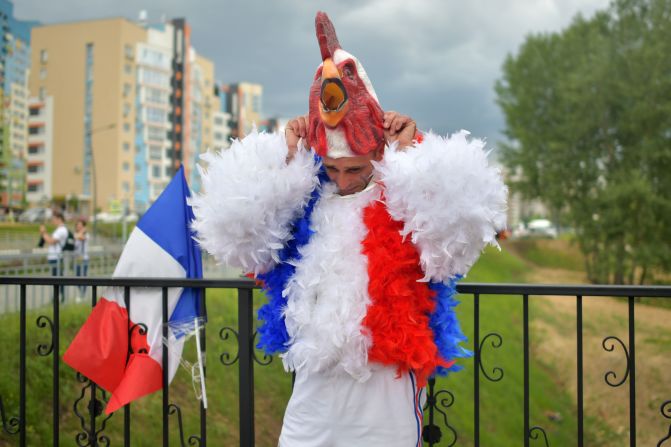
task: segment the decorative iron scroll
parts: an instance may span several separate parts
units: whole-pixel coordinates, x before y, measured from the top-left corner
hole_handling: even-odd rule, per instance
[[[7,418],[5,414],[5,411],[2,399],[0,395],[0,419],[2,423],[3,429],[5,432],[11,435],[14,435],[18,433],[20,429],[19,418],[15,417]]]
[[[139,323],[132,325],[129,329],[129,355],[134,353],[145,354],[149,353],[144,346],[137,349],[133,346],[133,334],[137,329],[137,333],[141,336],[147,335],[148,331],[147,325],[143,323]]]
[[[429,423],[423,427],[422,439],[430,445],[434,445],[440,442],[442,436],[442,432],[439,426],[433,423],[433,416],[435,411],[441,414],[445,425],[451,434],[451,442],[445,445],[451,447],[455,445],[458,439],[456,430],[449,424],[446,411],[450,407],[454,404],[454,396],[450,391],[442,390],[434,393],[435,382],[435,378],[430,378],[428,385],[427,399],[424,409],[429,411]]]
[[[37,351],[38,355],[43,356],[47,356],[51,354],[54,348],[53,340],[54,338],[54,325],[52,320],[46,316],[43,315],[38,317],[36,321],[36,325],[40,328],[45,328],[48,326],[51,337],[49,344],[39,344],[37,347]]]
[[[168,407],[169,412],[167,413],[170,415],[176,414],[178,420],[178,424],[180,441],[182,447],[186,447],[183,428],[182,415],[180,407],[175,404],[170,404]],[[195,435],[191,435],[188,439],[188,445],[193,447],[202,445],[200,437]]]
[[[671,420],[671,400],[670,400],[663,403],[660,408],[661,415],[665,418]],[[665,437],[661,439],[657,445],[657,447],[661,447],[667,440],[671,439],[671,426],[670,424],[668,433]]]
[[[259,365],[264,366],[268,365],[272,362],[273,358],[273,357],[263,352],[263,356],[260,360],[256,353],[257,349],[256,348],[256,339],[259,331],[255,331],[253,335],[253,344],[254,348],[252,352],[253,360],[257,362]]]
[[[81,389],[80,395],[75,401],[73,408],[75,415],[79,418],[82,430],[76,434],[75,441],[79,447],[100,446],[110,446],[110,440],[107,436],[102,434],[107,422],[113,415],[112,413],[101,420],[99,428],[95,426],[95,418],[101,416],[107,399],[107,393],[85,376],[77,371],[76,377],[78,382],[85,384]],[[89,390],[90,398],[88,405],[80,410],[80,404],[84,401],[87,390]],[[82,414],[82,410],[88,411],[88,415]],[[87,423],[87,416],[91,418]],[[97,394],[101,395],[98,398]]]
[[[219,334],[220,340],[227,341],[231,335],[235,337],[238,346],[238,350],[233,358],[229,352],[224,351],[220,356],[221,363],[227,366],[234,365],[232,364],[236,363],[239,357],[239,337],[238,332],[230,327],[224,327],[220,330]]]
[[[542,427],[538,426],[533,426],[529,431],[529,438],[533,440],[538,440],[541,435],[546,447],[550,447],[547,435],[545,431]]]
[[[479,347],[480,356],[479,357],[479,366],[482,373],[486,379],[492,382],[496,382],[501,381],[504,375],[504,372],[502,368],[497,366],[492,369],[492,373],[496,375],[496,377],[490,376],[485,369],[482,362],[483,354],[483,347],[487,339],[491,337],[495,339],[491,341],[492,348],[500,348],[503,341],[501,335],[497,333],[488,333],[481,341]]]
[[[626,368],[623,379],[618,382],[614,382],[614,380],[617,380],[617,374],[613,371],[609,371],[604,375],[604,379],[606,383],[612,387],[618,387],[622,385],[627,379],[629,374],[630,368],[630,360],[629,353],[625,344],[618,338],[614,336],[608,336],[603,340],[602,345],[604,349],[609,352],[613,352],[615,348],[615,343],[612,341],[617,341],[620,345],[625,353],[626,361]],[[606,345],[609,340],[612,343],[608,346]]]

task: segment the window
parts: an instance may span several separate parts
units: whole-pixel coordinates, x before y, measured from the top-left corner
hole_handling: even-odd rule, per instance
[[[128,172],[130,169],[130,164],[127,162],[123,162],[122,167],[122,168],[124,172]]]
[[[44,64],[45,63],[47,63],[48,59],[48,54],[46,49],[42,49],[40,52],[40,62]]]
[[[40,100],[45,100],[46,96],[46,91],[45,87],[40,87],[39,90],[38,96]]]
[[[124,83],[123,88],[123,97],[128,97],[131,93],[132,86],[128,83]]]
[[[220,116],[215,116],[214,120],[214,124],[217,125],[223,125],[224,123],[224,118]]]
[[[31,107],[29,110],[29,114],[33,117],[41,115],[40,114],[40,108],[38,107]]]
[[[133,46],[129,44],[125,44],[124,49],[124,51],[126,58],[133,59],[134,55]]]
[[[127,63],[124,66],[124,70],[125,74],[129,74],[128,75],[132,74],[132,65]]]
[[[130,150],[130,143],[126,142],[124,142],[122,147],[124,152],[129,152]]]
[[[33,193],[37,192],[41,192],[42,190],[43,185],[40,183],[36,183],[32,184],[28,184],[27,187],[27,191]]]
[[[124,103],[123,108],[123,115],[124,117],[128,117],[129,116],[131,111],[131,107],[130,104],[126,103]]]
[[[124,123],[123,126],[123,130],[126,132],[130,132],[130,127],[131,127],[129,123]]]
[[[152,167],[152,176],[155,178],[160,178],[160,166],[156,165],[155,165],[153,166]]]
[[[148,135],[148,139],[150,140],[159,141],[163,141],[166,137],[166,132],[164,128],[160,127],[152,126],[148,126],[147,129]]]
[[[148,87],[146,89],[146,101],[156,103],[163,104],[167,104],[169,99],[168,96],[168,92],[164,90],[156,88]]]
[[[154,145],[150,145],[149,148],[149,158],[153,160],[160,160],[161,158],[162,150],[161,146]]]
[[[44,133],[44,127],[40,126],[38,127],[30,127],[29,130],[29,135],[43,135]]]
[[[255,113],[261,113],[261,95],[253,95],[252,102],[252,111]]]
[[[152,122],[159,123],[163,123],[167,122],[168,116],[166,111],[162,109],[154,107],[146,107],[146,117],[147,121]]]
[[[28,165],[27,169],[28,173],[35,174],[43,171],[43,165]]]
[[[224,138],[224,137],[223,133],[219,132],[215,132],[214,135],[214,139],[217,140],[223,140]]]
[[[130,186],[128,182],[127,181],[123,181],[125,182],[122,182],[122,189],[124,193],[126,193],[130,192]]]
[[[41,67],[43,68],[40,68],[39,76],[40,80],[45,80],[47,76],[47,68],[45,67]]]
[[[167,177],[171,177],[172,175],[172,168],[170,166],[166,166],[165,169],[165,176]]]
[[[144,68],[142,71],[141,80],[143,83],[148,84],[162,86],[167,87],[170,85],[170,81],[169,77],[167,73],[161,71]]]
[[[44,146],[40,145],[36,145],[38,146],[29,146],[28,149],[28,154],[31,155],[36,155],[40,154],[44,152]]]

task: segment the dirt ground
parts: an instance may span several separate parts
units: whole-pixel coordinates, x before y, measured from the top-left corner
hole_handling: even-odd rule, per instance
[[[610,336],[618,337],[628,349],[628,300],[603,297],[583,297],[583,365],[585,429],[589,434],[587,445],[601,445],[605,446],[628,445],[629,435],[629,377],[618,387],[608,386],[604,376],[612,371],[609,381],[614,384],[623,380],[627,370],[627,358],[623,347],[615,340],[603,341]],[[671,400],[671,310],[637,303],[635,310],[636,413],[637,435],[638,445],[655,446],[669,433],[671,420],[664,418],[660,410],[662,403]],[[575,397],[577,388],[576,297],[551,296],[532,300],[531,352],[556,372],[557,380]],[[527,282],[553,284],[585,284],[586,280],[580,273],[555,269],[533,268]]]

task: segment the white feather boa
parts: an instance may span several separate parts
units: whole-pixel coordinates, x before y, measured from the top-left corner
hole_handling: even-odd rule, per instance
[[[315,231],[309,243],[301,249],[302,258],[296,264],[296,272],[284,291],[287,297],[286,328],[291,340],[290,348],[282,357],[286,370],[303,369],[307,372],[346,372],[358,381],[366,381],[370,376],[367,354],[372,339],[362,330],[362,322],[369,304],[367,258],[362,252],[362,242],[368,232],[363,221],[363,209],[380,195],[380,187],[374,186],[354,195],[342,196],[335,194],[335,185],[331,183],[325,185],[322,197],[314,209],[311,228]]]
[[[489,165],[482,140],[468,138],[469,133],[463,130],[446,138],[430,133],[425,134],[423,141],[414,147],[401,151],[388,148],[382,161],[375,164],[378,176],[385,186],[385,200],[391,217],[404,222],[403,236],[409,235],[419,251],[421,265],[425,275],[424,280],[445,281],[457,275],[465,275],[487,244],[498,246],[495,238],[496,232],[505,228],[507,188],[503,183],[499,170]]]
[[[200,245],[222,263],[257,274],[266,272],[278,262],[278,253],[290,237],[290,223],[299,216],[310,197],[311,191],[318,185],[317,174],[320,165],[314,161],[314,154],[310,151],[298,151],[290,163],[286,162],[288,149],[283,135],[259,133],[255,130],[242,140],[235,140],[230,148],[215,154],[207,153],[200,156],[208,165],[206,169],[199,168],[204,192],[195,196],[190,200],[196,219],[192,225]]]

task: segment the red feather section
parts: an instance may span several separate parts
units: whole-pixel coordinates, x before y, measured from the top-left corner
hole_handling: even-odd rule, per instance
[[[414,370],[417,376],[418,386],[424,386],[437,366],[450,367],[454,362],[440,358],[429,323],[429,314],[435,309],[434,292],[430,290],[427,282],[417,282],[425,275],[421,271],[418,252],[409,240],[403,240],[399,233],[404,224],[393,220],[382,202],[377,202],[364,209],[364,222],[369,231],[363,242],[363,253],[368,257],[369,293],[371,300],[363,324],[370,332],[373,344],[368,352],[369,360],[384,364],[397,366],[399,373]]]

